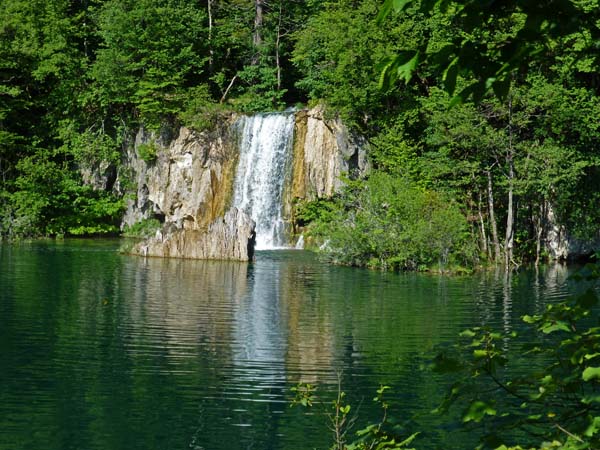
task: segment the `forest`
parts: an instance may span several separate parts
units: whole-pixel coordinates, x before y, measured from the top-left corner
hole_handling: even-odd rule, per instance
[[[0,236],[12,237],[118,234],[127,187],[116,185],[96,190],[84,177],[93,170],[115,171],[122,162],[122,146],[140,126],[151,129],[184,125],[199,130],[209,128],[226,111],[247,113],[324,104],[330,117],[340,116],[353,130],[368,138],[372,173],[364,180],[348,180],[346,189],[333,199],[297,204],[296,218],[315,242],[326,242],[330,258],[338,263],[386,269],[423,270],[436,266],[472,267],[496,263],[511,266],[548,259],[548,230],[562,227],[572,239],[590,242],[598,237],[600,186],[598,149],[600,118],[598,59],[599,6],[597,0],[548,0],[534,6],[527,2],[457,2],[354,0],[210,0],[191,2],[180,0],[4,0],[0,18]]]

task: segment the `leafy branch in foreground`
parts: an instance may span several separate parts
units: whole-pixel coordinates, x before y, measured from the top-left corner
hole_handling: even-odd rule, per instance
[[[483,328],[472,328],[461,333],[461,341],[448,351],[439,354],[434,361],[434,370],[440,373],[454,374],[456,379],[444,401],[437,411],[444,414],[453,404],[463,404],[462,422],[467,427],[484,427],[483,446],[490,448],[504,448],[508,445],[540,446],[544,448],[580,449],[600,448],[600,330],[598,318],[598,295],[592,287],[582,294],[560,303],[549,305],[543,314],[523,317],[524,321],[532,326],[531,335],[526,336],[527,343],[522,345],[520,357],[508,359],[507,354],[516,334],[505,335]],[[589,264],[577,277],[591,281],[597,279],[600,273],[600,266]],[[543,364],[531,364],[532,358]]]
[[[385,450],[400,449],[411,450],[409,446],[419,433],[415,433],[407,438],[403,438],[393,431],[394,426],[388,421],[388,412],[389,404],[385,399],[384,393],[391,388],[382,384],[373,400],[382,409],[382,415],[379,421],[369,424],[355,433],[357,438],[353,442],[347,443],[347,436],[358,418],[356,414],[350,416],[351,405],[345,402],[346,393],[341,390],[341,380],[338,374],[338,385],[336,398],[331,402],[331,406],[323,411],[328,420],[329,428],[333,434],[333,443],[330,450]],[[307,383],[300,383],[291,389],[295,396],[290,406],[300,405],[306,407],[311,407],[316,404],[326,405],[317,401],[316,387]]]
[[[381,87],[387,89],[398,80],[404,79],[407,84],[417,72],[422,63],[434,68],[441,74],[444,88],[452,97],[457,89],[457,80],[462,76],[472,78],[472,82],[455,94],[452,105],[471,98],[478,103],[489,90],[500,99],[506,98],[515,72],[527,70],[535,59],[551,53],[557,42],[566,42],[586,35],[591,42],[598,38],[597,15],[597,5],[587,2],[563,0],[546,0],[539,2],[531,2],[515,0],[504,1],[454,0],[385,0],[378,16],[380,23],[394,11],[399,13],[441,17],[452,32],[446,36],[442,46],[432,38],[422,39],[418,45],[403,50],[383,61],[380,81]]]

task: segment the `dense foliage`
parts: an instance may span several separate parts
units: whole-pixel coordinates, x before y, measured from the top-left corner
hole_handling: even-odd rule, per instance
[[[433,267],[441,271],[457,266],[464,266],[473,259],[474,247],[469,243],[470,235],[467,223],[459,208],[446,196],[436,192],[424,190],[408,180],[381,172],[372,174],[368,181],[349,182],[342,195],[329,205],[326,213],[321,215],[312,230],[312,237],[321,237],[330,256],[335,262],[351,265],[366,265],[373,268],[388,269],[415,270]]]
[[[309,88],[309,96],[325,100],[371,139],[370,155],[376,172],[385,172],[398,179],[410,179],[426,191],[454,200],[469,223],[470,242],[477,242],[479,253],[469,263],[492,261],[515,267],[526,261],[539,261],[546,255],[548,231],[564,225],[571,235],[583,240],[595,240],[600,219],[592,205],[598,198],[598,117],[600,106],[597,95],[600,84],[595,66],[598,25],[598,2],[548,2],[562,6],[552,11],[530,7],[527,2],[484,3],[470,2],[387,1],[387,17],[375,15],[381,2],[367,0],[328,2],[299,35],[294,56],[300,67],[308,60],[300,85]],[[359,233],[363,216],[348,206],[346,220],[350,237],[332,252],[353,257]],[[364,252],[365,257],[354,258],[352,263],[368,265],[372,258],[389,259],[384,245],[380,251]],[[395,216],[389,215],[380,228],[394,230]],[[429,252],[417,265],[431,265],[434,254]],[[355,70],[355,61],[367,61],[367,70]],[[329,240],[332,244],[339,227],[334,227]],[[464,225],[454,221],[456,234]],[[377,175],[365,183],[379,183]],[[568,14],[569,24],[558,24]],[[475,98],[476,102],[462,103],[466,98]],[[462,255],[469,254],[469,248],[461,248]],[[393,14],[394,5],[401,12]],[[393,83],[396,78],[406,83]]]
[[[211,128],[224,108],[245,111],[271,110],[298,104],[325,103],[331,116],[338,115],[370,141],[371,177],[349,187],[334,201],[300,205],[302,226],[339,262],[385,268],[420,269],[494,262],[515,265],[545,257],[547,231],[564,226],[571,236],[592,241],[598,234],[599,114],[597,60],[598,0],[552,0],[534,7],[527,2],[457,2],[357,0],[206,0],[194,3],[177,0],[160,1],[66,0],[36,1],[6,0],[0,13],[0,234],[14,236],[116,232],[122,208],[123,185],[115,182],[123,146],[136,128],[184,124],[200,129]],[[148,145],[141,156],[151,163],[155,149]]]

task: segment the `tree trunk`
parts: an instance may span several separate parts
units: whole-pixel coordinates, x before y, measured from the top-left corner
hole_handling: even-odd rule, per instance
[[[507,270],[512,262],[513,258],[514,234],[514,198],[513,191],[514,169],[514,165],[511,152],[508,158],[509,171],[508,174],[508,192],[507,215],[506,224],[505,247],[505,263]]]
[[[212,73],[214,64],[214,52],[212,40],[213,23],[212,6],[213,0],[207,0],[208,24],[208,34],[209,56],[209,72]]]
[[[486,172],[488,183],[487,189],[488,191],[488,204],[492,237],[492,241],[494,246],[494,260],[498,263],[500,256],[500,246],[498,237],[494,206],[493,189],[491,170],[489,170]]]
[[[252,59],[252,64],[255,65],[259,63],[260,59],[260,54],[259,50],[261,46],[262,42],[262,31],[264,15],[264,0],[255,0],[255,16],[253,37],[254,55]]]
[[[283,10],[282,1],[280,1],[279,8],[279,14],[277,30],[276,47],[275,46],[276,55],[275,53],[276,63],[277,85],[277,91],[281,91],[281,75],[280,54],[280,50],[281,30]]]
[[[508,172],[507,176],[508,180],[508,192],[507,215],[506,225],[505,246],[505,260],[506,270],[509,270],[509,267],[513,260],[514,232],[514,226],[515,222],[514,215],[514,179],[515,175],[514,170],[514,154],[512,130],[512,100],[509,96],[508,105],[508,135],[509,139],[506,157],[508,168]]]
[[[541,245],[542,237],[544,229],[544,219],[546,212],[546,201],[543,201],[539,206],[539,211],[537,217],[534,214],[533,220],[536,237],[536,255],[535,264],[536,268],[539,265],[541,252]]]
[[[491,259],[488,252],[487,237],[485,228],[485,224],[482,209],[482,195],[480,190],[478,193],[478,214],[481,236],[481,249],[482,253],[486,254]]]
[[[231,80],[228,86],[224,92],[220,100],[220,103],[223,103],[225,100],[230,89],[231,89],[235,82],[237,78],[237,75],[235,75]]]

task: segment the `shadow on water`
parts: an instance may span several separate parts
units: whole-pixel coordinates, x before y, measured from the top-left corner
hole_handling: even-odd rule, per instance
[[[486,324],[507,331],[520,329],[520,315],[535,313],[568,294],[567,269],[559,265],[507,277],[499,271],[454,278],[412,274],[400,275],[324,265],[305,251],[258,252],[253,264],[130,257],[117,254],[118,241],[69,240],[0,246],[0,448],[93,449],[283,449],[328,448],[329,436],[325,421],[314,413],[288,407],[291,387],[301,381],[319,385],[319,397],[326,402],[333,397],[339,371],[350,402],[359,406],[362,421],[377,415],[370,402],[380,382],[393,386],[392,403],[401,416],[422,413],[411,425],[424,432],[418,448],[465,447],[470,439],[441,426],[427,413],[438,404],[444,383],[422,367],[424,359],[437,344],[452,341],[463,328]]]

